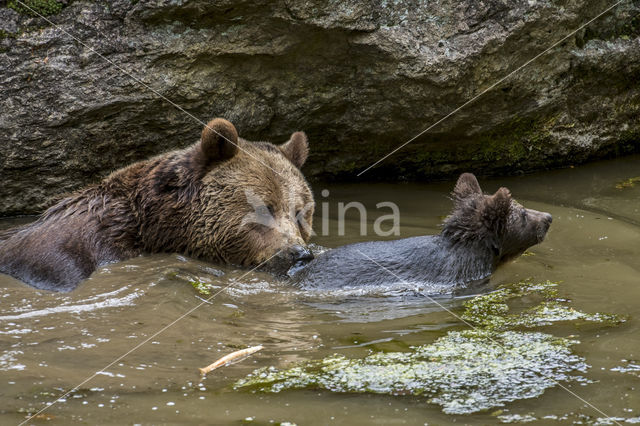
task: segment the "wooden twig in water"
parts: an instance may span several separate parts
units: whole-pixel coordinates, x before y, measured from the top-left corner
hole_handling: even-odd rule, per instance
[[[206,367],[199,369],[201,375],[205,375],[211,371],[227,364],[232,361],[236,360],[236,359],[248,356],[264,348],[261,344],[258,346],[250,347],[245,349],[236,351],[229,354],[219,359],[210,365]]]

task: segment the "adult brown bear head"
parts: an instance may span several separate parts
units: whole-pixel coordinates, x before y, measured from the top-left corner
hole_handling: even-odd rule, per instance
[[[238,137],[236,129],[229,121],[219,118],[210,121],[203,130],[200,142],[192,147],[193,159],[191,167],[202,184],[198,191],[198,200],[194,204],[194,210],[190,212],[189,252],[208,259],[249,267],[259,266],[278,272],[284,272],[295,263],[313,258],[307,246],[311,231],[314,202],[310,188],[300,170],[308,157],[308,144],[306,135],[302,132],[293,133],[289,140],[279,145],[263,142],[250,142]]]

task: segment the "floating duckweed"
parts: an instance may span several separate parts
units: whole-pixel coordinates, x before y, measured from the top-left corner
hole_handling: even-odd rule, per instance
[[[364,392],[394,395],[417,395],[426,397],[429,402],[442,406],[444,412],[450,414],[466,414],[502,406],[511,401],[537,397],[561,381],[591,382],[581,375],[589,367],[583,358],[571,352],[571,348],[577,341],[540,332],[512,330],[516,328],[548,325],[560,321],[589,321],[610,325],[625,321],[621,317],[605,314],[587,314],[565,305],[569,302],[558,297],[556,283],[548,282],[537,284],[522,282],[475,298],[465,303],[462,318],[478,328],[459,331],[451,331],[430,344],[414,347],[408,352],[374,353],[362,359],[349,359],[341,355],[305,362],[284,370],[269,367],[257,370],[234,385],[236,389],[243,388],[265,392],[279,392],[284,390],[305,388],[324,389],[336,392]],[[542,300],[539,304],[517,313],[511,313],[507,301],[511,299],[534,295]]]

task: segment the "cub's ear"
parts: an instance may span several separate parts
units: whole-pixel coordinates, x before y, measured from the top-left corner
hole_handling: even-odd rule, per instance
[[[490,198],[490,202],[493,204],[495,210],[505,216],[509,214],[509,211],[511,207],[511,199],[512,199],[510,191],[506,187],[502,187]]]
[[[473,174],[469,173],[463,173],[459,178],[456,184],[452,194],[455,200],[460,201],[473,195],[481,195],[482,191],[478,182],[476,178]]]
[[[500,233],[506,225],[507,220],[510,213],[511,205],[511,196],[510,192],[507,188],[501,187],[494,195],[487,197],[482,213],[484,219],[486,223]]]
[[[297,168],[301,168],[307,159],[309,151],[307,137],[304,132],[299,131],[292,134],[289,141],[279,146],[280,149],[286,158],[290,160]]]
[[[233,124],[226,120],[221,118],[215,118],[207,123],[202,132],[200,144],[200,149],[206,162],[208,163],[225,160],[233,157],[238,151],[238,135],[236,129]]]

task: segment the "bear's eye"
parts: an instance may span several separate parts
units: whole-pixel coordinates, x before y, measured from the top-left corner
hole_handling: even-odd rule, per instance
[[[261,205],[256,208],[256,213],[261,216],[268,217],[268,216],[275,217],[275,211],[272,205]]]
[[[528,216],[528,214],[526,210],[522,210],[522,211],[521,215],[522,221],[526,223]]]

